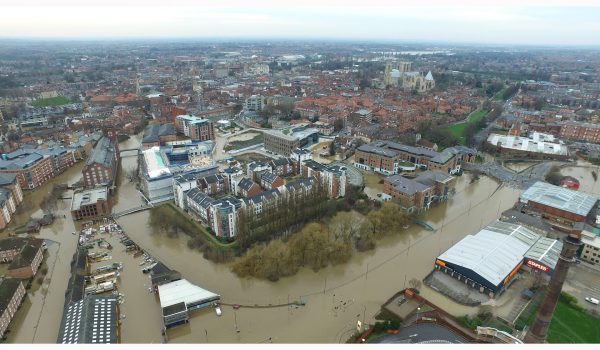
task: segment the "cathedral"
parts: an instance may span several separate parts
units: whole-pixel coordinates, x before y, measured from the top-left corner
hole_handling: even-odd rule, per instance
[[[424,77],[421,72],[411,71],[412,66],[411,62],[394,61],[392,62],[387,62],[385,67],[384,80],[385,86],[391,86],[401,88],[407,90],[415,90],[419,92],[424,92],[430,90],[435,87],[435,81],[430,70]]]

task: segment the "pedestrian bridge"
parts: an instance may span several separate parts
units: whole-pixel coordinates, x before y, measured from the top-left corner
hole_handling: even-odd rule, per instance
[[[147,210],[153,207],[153,205],[151,204],[147,204],[141,206],[132,208],[115,213],[114,212],[111,216],[115,219],[116,219],[120,217],[132,214],[138,212],[142,211]]]

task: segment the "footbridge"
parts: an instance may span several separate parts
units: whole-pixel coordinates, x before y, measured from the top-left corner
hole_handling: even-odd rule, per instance
[[[154,206],[151,204],[147,204],[141,206],[128,209],[115,213],[114,212],[111,216],[115,219],[116,219],[120,217],[128,215],[142,211],[147,210],[152,208]]]

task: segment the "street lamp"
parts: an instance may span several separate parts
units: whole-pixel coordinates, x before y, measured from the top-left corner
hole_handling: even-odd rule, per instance
[[[419,316],[420,310],[422,308],[418,307],[417,308],[417,322],[419,320]]]

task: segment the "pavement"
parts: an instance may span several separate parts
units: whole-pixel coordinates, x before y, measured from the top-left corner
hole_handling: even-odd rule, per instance
[[[453,332],[447,328],[437,324],[429,323],[422,323],[403,328],[396,334],[390,334],[373,340],[372,343],[391,344],[408,343],[406,344],[430,343],[453,344],[468,343],[468,341]]]
[[[572,265],[569,269],[567,277],[563,286],[563,290],[577,298],[579,305],[585,309],[592,311],[600,312],[600,305],[595,305],[590,303],[585,300],[586,297],[593,297],[600,300],[600,272],[594,268],[587,267],[583,262],[580,264]]]

